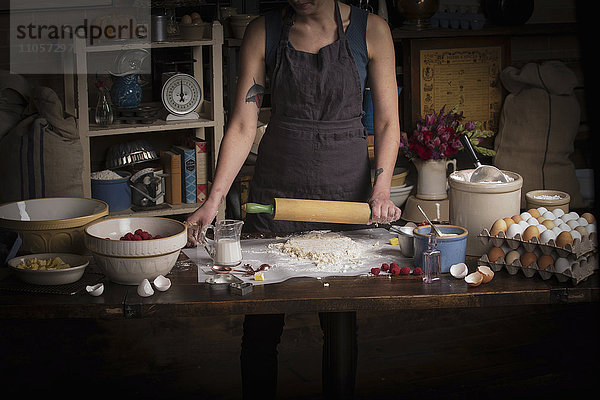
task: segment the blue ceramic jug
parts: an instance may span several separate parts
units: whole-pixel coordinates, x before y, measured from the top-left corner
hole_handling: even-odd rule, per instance
[[[130,109],[138,107],[142,99],[142,89],[138,81],[138,74],[132,73],[131,74],[117,75],[112,74],[113,83],[110,92],[113,104],[116,108],[125,109]]]

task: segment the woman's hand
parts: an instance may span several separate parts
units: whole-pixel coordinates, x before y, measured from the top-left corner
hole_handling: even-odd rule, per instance
[[[187,234],[188,238],[186,247],[196,247],[198,244],[198,235],[203,226],[210,224],[213,221],[217,214],[219,206],[219,202],[211,201],[209,197],[204,204],[188,217],[184,222],[187,227]]]
[[[376,194],[374,193],[369,200],[369,203],[371,207],[371,218],[370,223],[384,223],[388,224],[399,219],[401,215],[401,210],[391,201],[390,197],[383,194]]]

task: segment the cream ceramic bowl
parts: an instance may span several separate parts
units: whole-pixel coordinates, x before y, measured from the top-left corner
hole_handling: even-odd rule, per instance
[[[89,225],[85,230],[85,244],[92,254],[97,264],[104,274],[113,282],[128,285],[138,285],[145,279],[152,280],[161,275],[167,275],[175,264],[181,249],[187,244],[187,227],[182,223],[173,219],[158,217],[125,217],[121,218],[109,218]],[[128,232],[135,232],[139,228],[149,233],[153,236],[162,235],[160,239],[133,241],[119,240]]]
[[[18,233],[21,237],[23,242],[20,248],[20,254],[44,253],[67,253],[84,254],[86,250],[83,239],[83,232],[86,225],[103,217],[108,214],[108,204],[100,200],[88,198],[55,197],[24,200],[0,205],[0,227]]]
[[[24,282],[39,285],[56,285],[69,284],[77,281],[82,277],[89,262],[87,258],[80,255],[60,253],[43,253],[41,254],[34,254],[12,258],[8,264],[18,278]],[[51,270],[34,270],[18,268],[18,265],[23,263],[29,259],[35,258],[42,260],[53,259],[59,257],[63,262],[70,265],[70,268]]]

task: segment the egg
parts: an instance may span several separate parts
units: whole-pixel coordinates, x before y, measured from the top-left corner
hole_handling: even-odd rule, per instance
[[[542,223],[547,219],[542,216],[538,217],[536,219],[540,225]]]
[[[537,263],[538,267],[540,270],[544,270],[549,266],[554,264],[554,259],[551,255],[545,254],[538,258]]]
[[[557,236],[556,241],[556,245],[561,248],[565,247],[568,244],[572,245],[573,243],[573,238],[570,232],[566,231],[563,231]]]
[[[571,216],[571,219],[575,219],[579,218],[579,214],[576,212],[574,211],[572,211],[567,214]]]
[[[509,265],[513,264],[513,262],[519,259],[520,259],[521,254],[516,250],[512,250],[506,254],[505,261],[507,265]]]
[[[540,222],[535,218],[532,217],[525,221],[530,225],[536,225]]]
[[[562,223],[557,227],[562,231],[570,232],[571,228],[568,224],[564,223]]]
[[[502,219],[497,219],[493,224],[490,230],[490,235],[493,236],[498,236],[499,233],[502,232],[506,233],[507,227],[507,226],[506,222]]]
[[[181,22],[183,24],[191,24],[192,22],[192,18],[191,16],[186,14],[182,17]]]
[[[544,244],[546,244],[551,240],[555,240],[557,235],[556,234],[553,230],[549,229],[540,234],[540,242]]]
[[[540,217],[541,215],[537,209],[533,208],[530,209],[526,211],[534,218]]]
[[[572,230],[578,226],[580,225],[578,221],[576,219],[572,219],[568,221],[567,224],[571,229]]]
[[[582,239],[582,235],[576,230],[572,230],[573,231],[570,231],[571,236],[572,236],[574,242],[577,239],[581,240]]]
[[[542,206],[543,207],[538,207],[537,209],[541,216],[542,214],[549,210],[546,209],[548,208],[546,208]]]
[[[587,229],[589,235],[590,234],[593,232],[596,232],[596,225],[595,223],[591,223],[586,226],[586,231]]]
[[[574,218],[569,214],[565,214],[560,217],[560,218],[562,221],[566,223],[568,221]]]
[[[587,237],[589,234],[585,226],[581,226],[581,225],[577,227],[576,226],[575,231],[576,231],[580,234],[582,238],[585,237]]]
[[[555,227],[556,226],[553,220],[549,220],[547,219],[540,223],[548,229],[551,229]]]
[[[587,220],[588,223],[590,224],[594,222],[595,222],[595,218],[593,214],[587,212],[585,213],[584,213],[580,216]]]
[[[526,221],[522,220],[517,224],[521,226],[523,231],[528,227],[529,227],[529,225]]]
[[[190,15],[192,19],[196,19],[201,17],[199,13],[197,12],[192,12]]]
[[[507,217],[503,218],[503,219],[505,222],[507,226],[507,227],[515,223],[512,219],[513,218]]]
[[[583,217],[581,217],[576,220],[580,227],[581,226],[585,226],[589,224],[589,222]]]
[[[560,257],[555,260],[554,266],[555,272],[559,273],[563,273],[570,268],[570,263],[567,258],[561,257]]]
[[[506,232],[506,236],[509,238],[513,238],[514,237],[518,234],[521,235],[523,232],[523,228],[518,224],[514,224],[509,226]]]
[[[537,261],[537,257],[535,253],[531,252],[526,252],[520,257],[521,265],[524,267],[528,267],[533,263]]]
[[[551,229],[551,230],[555,235],[556,236],[557,236],[562,232],[564,231],[557,226]]]
[[[543,215],[542,213],[542,217],[546,218],[544,219],[555,220],[557,218],[552,212],[546,211]]]
[[[520,215],[514,215],[510,218],[516,223],[519,223],[522,219]]]
[[[563,210],[559,208],[556,208],[552,210],[552,213],[557,217],[562,217],[560,216],[564,215],[564,211]]]
[[[536,225],[532,225],[530,226],[524,230],[522,237],[524,241],[531,241],[534,237],[538,239],[539,239],[540,235],[540,233]]]
[[[544,225],[540,224],[541,225],[536,225],[536,226],[538,229],[540,234],[547,230],[547,229]]]
[[[532,217],[531,214],[530,214],[526,211],[522,213],[521,212],[520,216],[523,220],[527,220]]]
[[[488,251],[487,255],[490,262],[494,262],[498,261],[498,259],[502,257],[502,259],[505,255],[504,251],[501,248],[497,247],[493,247]]]

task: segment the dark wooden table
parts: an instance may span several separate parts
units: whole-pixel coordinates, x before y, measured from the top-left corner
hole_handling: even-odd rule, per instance
[[[282,313],[329,312],[334,314],[355,311],[456,309],[530,305],[543,305],[598,302],[600,295],[600,287],[597,273],[575,286],[570,283],[560,283],[554,278],[543,280],[539,277],[527,278],[523,274],[510,275],[504,270],[497,272],[492,282],[471,288],[463,281],[444,274],[439,282],[424,284],[419,276],[382,276],[331,277],[322,279],[306,278],[294,278],[281,283],[255,286],[252,292],[243,296],[230,293],[228,289],[214,289],[204,282],[198,282],[197,268],[187,262],[184,254],[168,276],[172,282],[172,287],[166,292],[156,292],[150,297],[143,298],[137,295],[135,286],[124,286],[104,280],[105,287],[103,295],[94,298],[84,291],[71,295],[21,293],[2,290],[0,294],[0,319],[6,321],[12,319],[40,320],[45,319],[136,319],[141,318],[168,319],[182,317]],[[477,260],[471,257],[467,262],[473,272]],[[93,273],[95,266],[92,262],[88,268]]]

